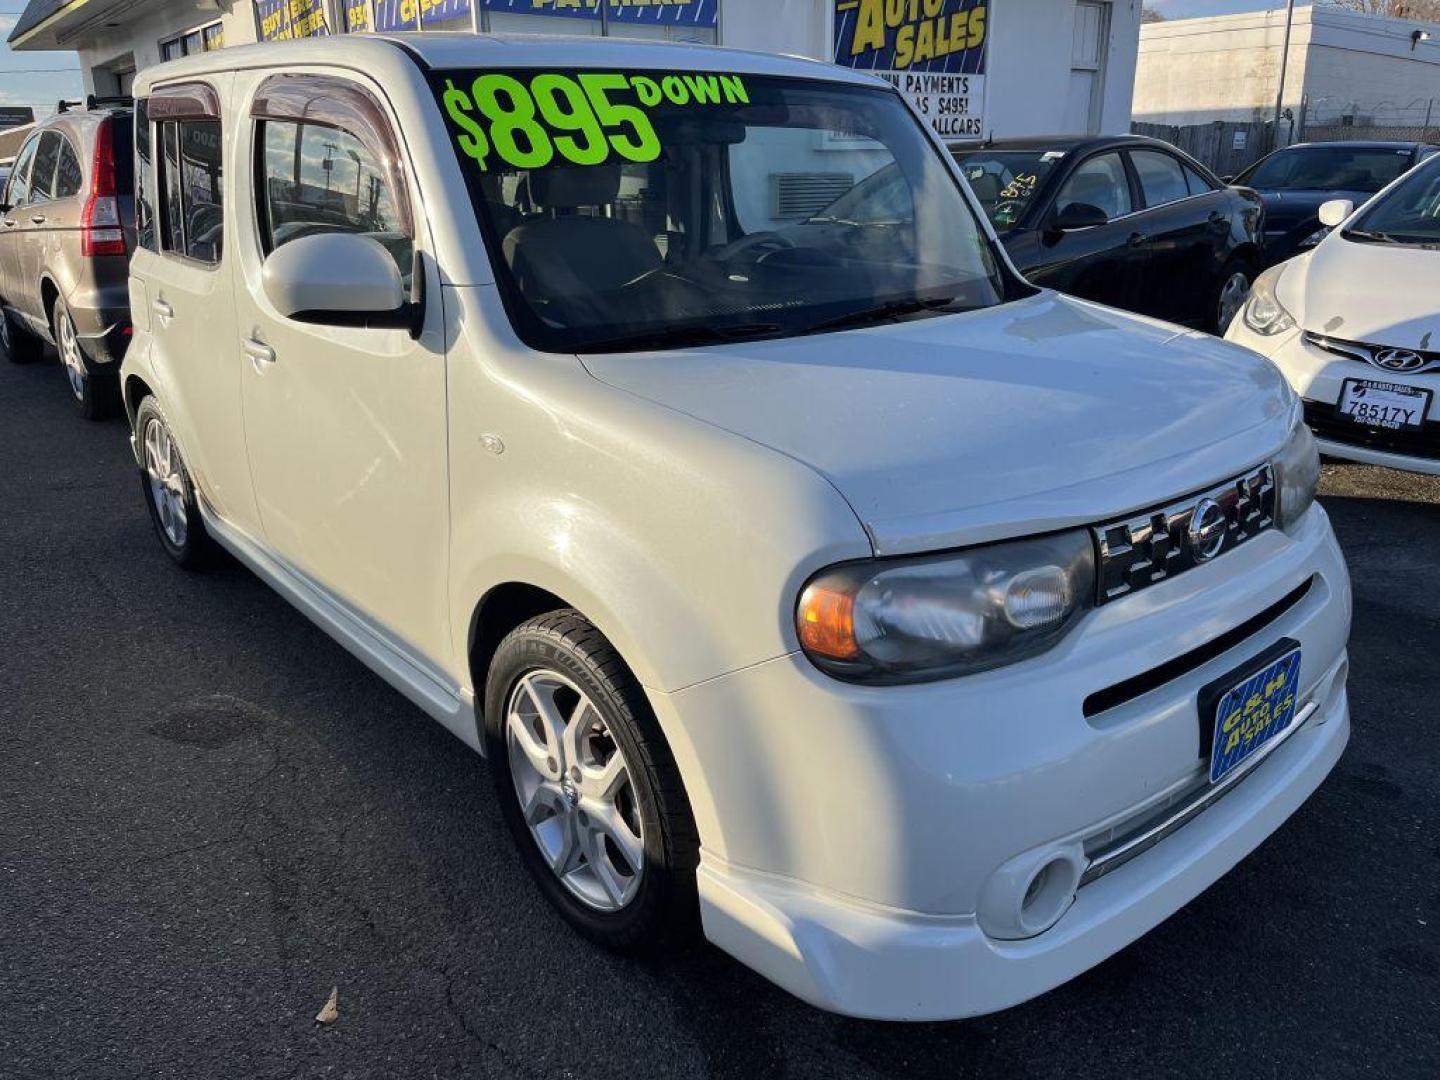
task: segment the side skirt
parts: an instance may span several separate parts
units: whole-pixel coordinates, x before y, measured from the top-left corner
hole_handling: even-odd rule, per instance
[[[461,686],[333,595],[328,589],[219,518],[203,500],[199,500],[202,519],[210,535],[265,582],[357,658],[472,749],[484,755],[473,691]]]

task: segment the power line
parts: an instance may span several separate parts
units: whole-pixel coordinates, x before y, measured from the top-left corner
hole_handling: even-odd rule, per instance
[[[81,69],[77,68],[51,69],[47,68],[31,69],[0,68],[0,77],[7,75],[30,74],[79,74]]]

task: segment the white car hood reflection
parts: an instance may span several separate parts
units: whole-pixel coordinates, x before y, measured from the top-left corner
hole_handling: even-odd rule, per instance
[[[821,335],[667,352],[584,355],[583,364],[601,380],[781,451],[819,471],[849,500],[880,554],[927,550],[1040,531],[1120,515],[1237,475],[1275,451],[1283,441],[1294,398],[1277,371],[1252,353],[1219,340],[1047,292],[1031,299],[983,311]]]

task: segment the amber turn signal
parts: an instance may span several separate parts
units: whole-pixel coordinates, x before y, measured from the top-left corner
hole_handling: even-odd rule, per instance
[[[807,652],[837,660],[853,660],[860,656],[860,648],[854,636],[854,595],[850,592],[837,590],[817,581],[807,586],[801,596],[796,615],[797,630],[801,645]]]

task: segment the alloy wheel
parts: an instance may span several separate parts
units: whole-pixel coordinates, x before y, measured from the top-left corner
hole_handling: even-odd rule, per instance
[[[165,535],[176,548],[183,548],[188,534],[188,522],[183,475],[178,452],[168,431],[160,421],[152,418],[145,427],[143,439],[145,465],[151,497]]]
[[[620,911],[637,895],[644,871],[644,834],[628,763],[602,715],[588,696],[568,678],[552,670],[537,669],[524,674],[512,688],[506,712],[506,744],[511,775],[525,824],[547,864],[571,893],[588,906],[603,912]]]
[[[1226,331],[1241,307],[1250,289],[1250,281],[1248,275],[1241,271],[1235,271],[1224,283],[1219,296],[1217,316],[1218,320],[1218,330],[1222,334]]]
[[[88,377],[74,325],[67,312],[62,310],[57,321],[57,345],[59,354],[66,370],[71,390],[77,400],[83,401]]]

